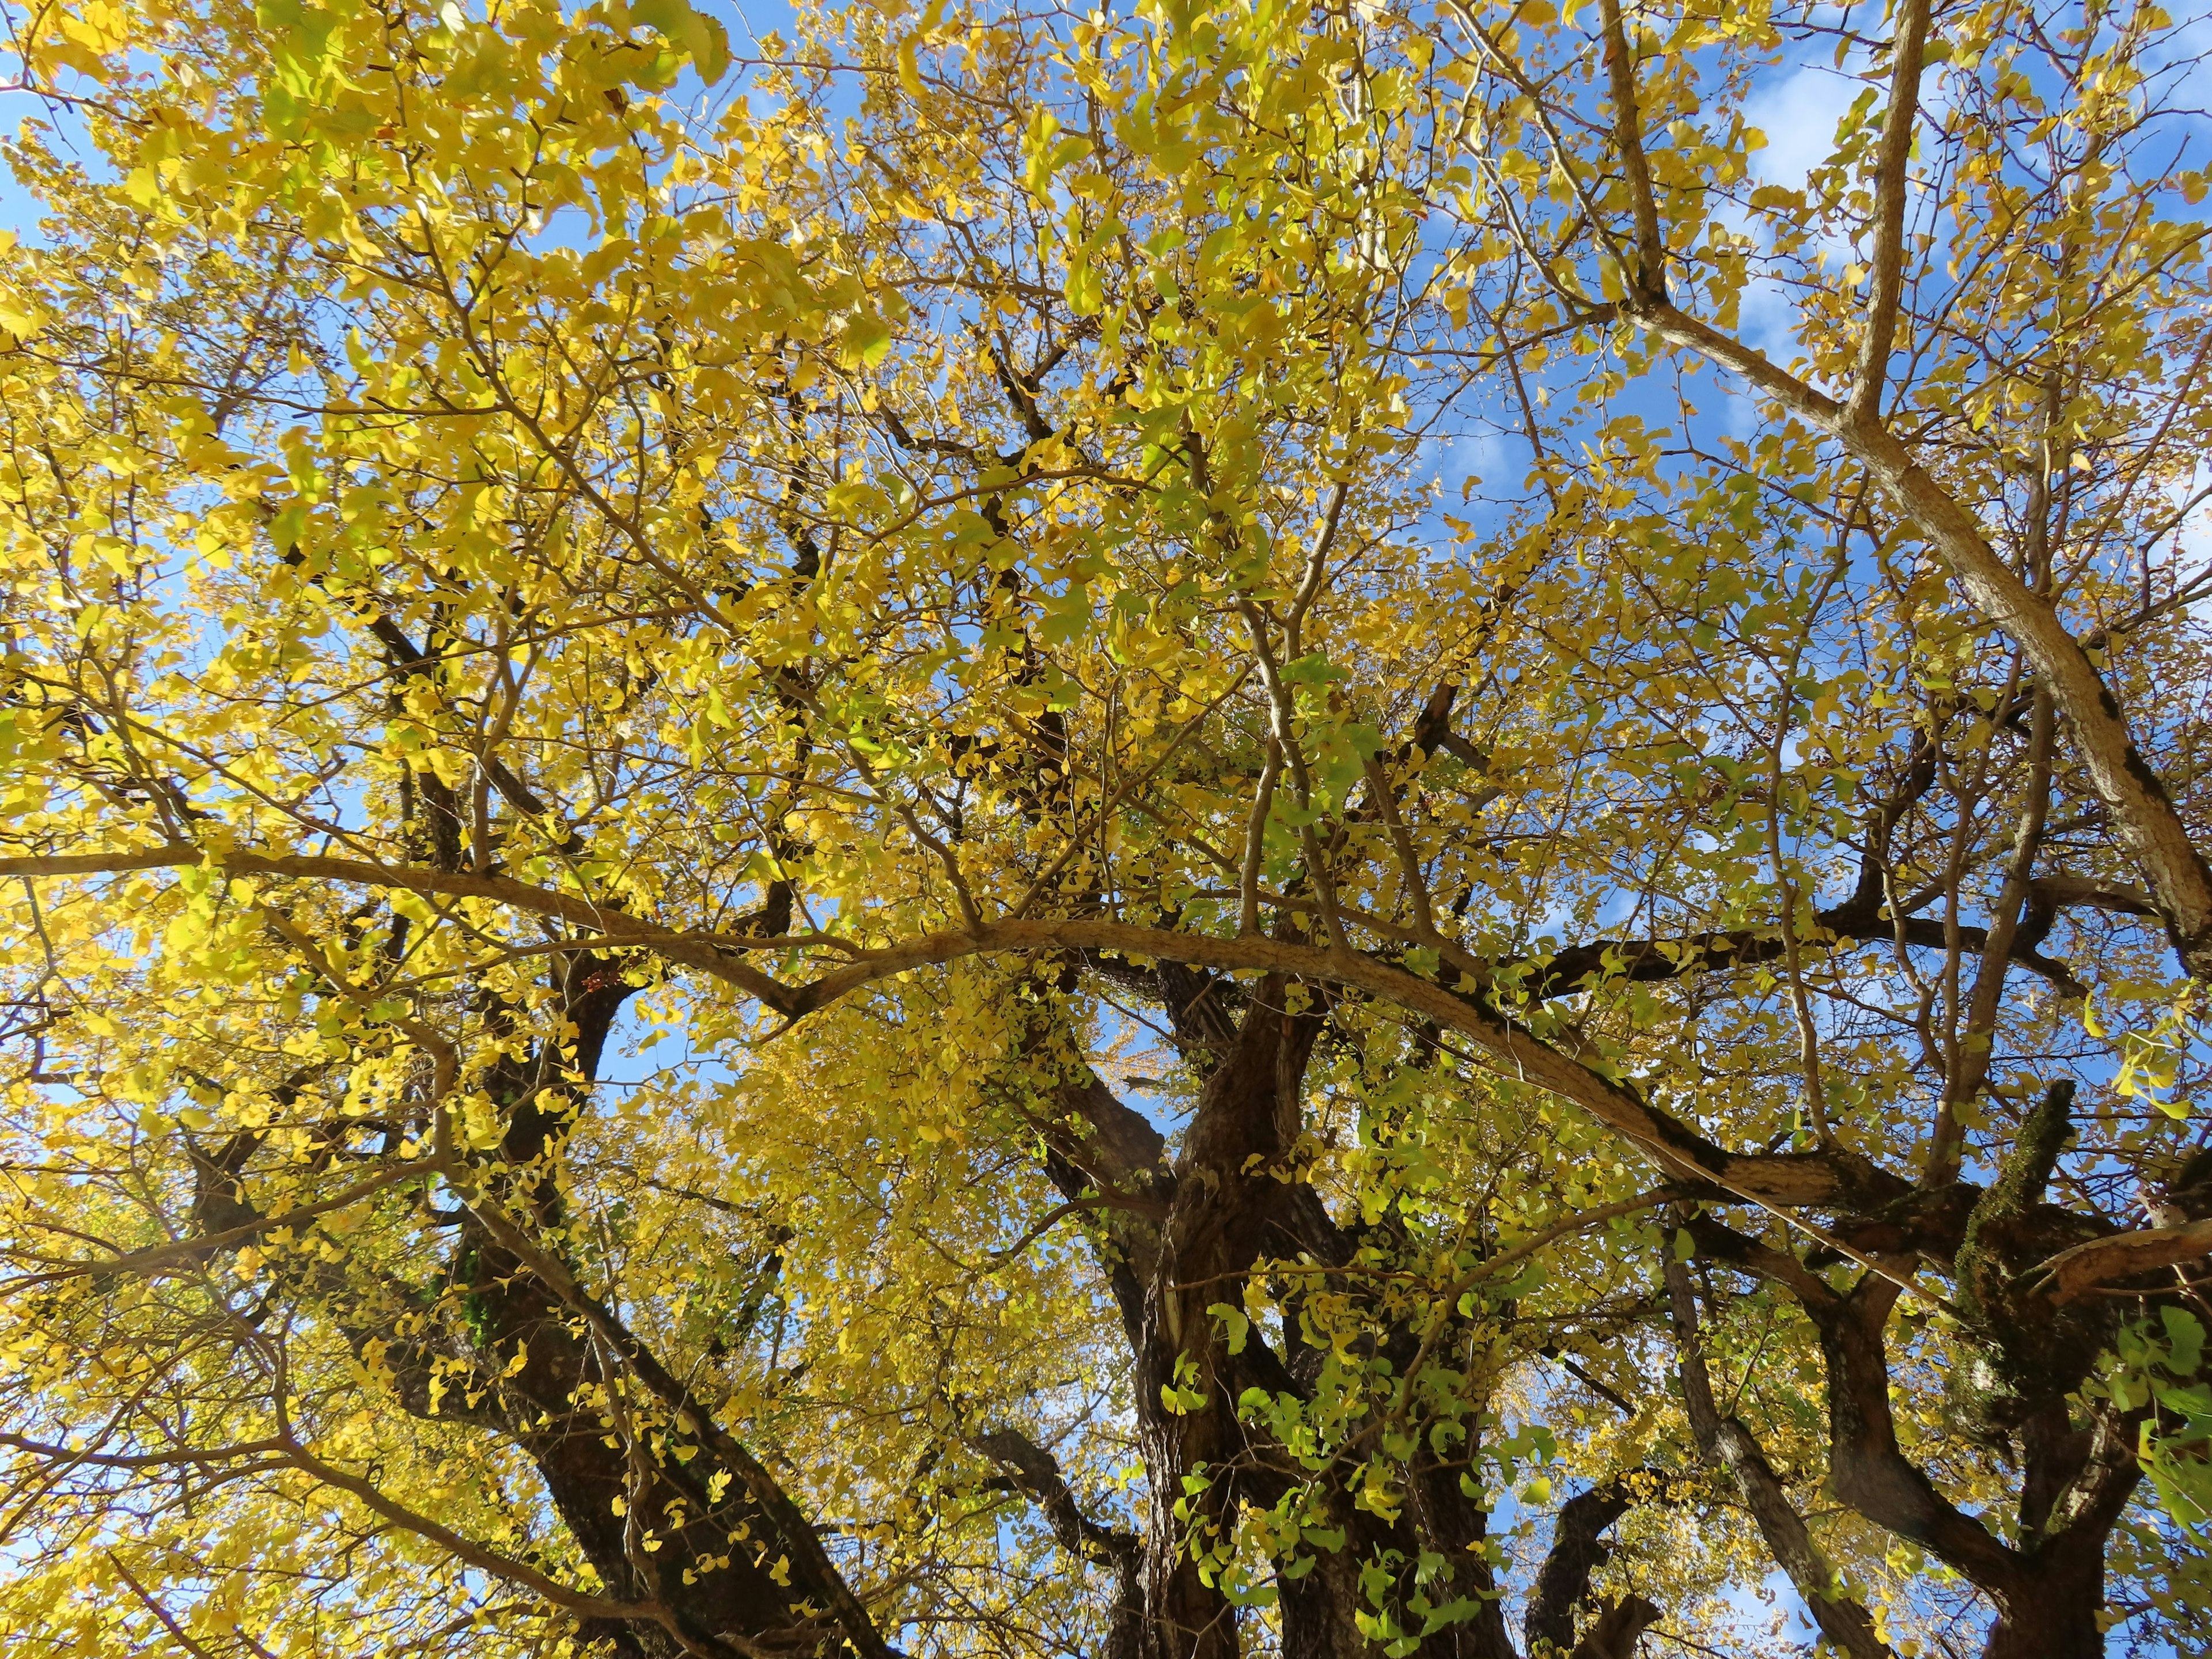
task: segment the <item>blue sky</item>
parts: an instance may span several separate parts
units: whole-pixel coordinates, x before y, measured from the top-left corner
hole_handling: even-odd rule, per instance
[[[1823,63],[1796,62],[1778,66],[1764,78],[1751,102],[1751,118],[1765,134],[1768,146],[1756,156],[1754,170],[1762,182],[1802,185],[1808,169],[1827,154],[1837,123],[1864,84]],[[1478,436],[1463,439],[1437,463],[1444,480],[1469,471],[1488,475],[1495,485],[1507,485],[1525,459],[1516,439]],[[723,19],[740,57],[760,34],[791,27],[790,9],[777,0],[749,0],[742,6],[723,0],[705,0],[702,7]],[[1765,290],[1745,309],[1745,330],[1752,343],[1784,360],[1793,355],[1790,302],[1777,290]],[[0,171],[0,228],[28,240],[38,235],[38,206],[9,176]],[[0,92],[0,128],[11,131],[24,118],[46,118],[67,137],[73,124],[67,113],[47,109],[25,94]],[[1763,1588],[1802,1628],[1807,1627],[1801,1605],[1778,1575]],[[1763,1626],[1772,1612],[1748,1589],[1741,1593],[1747,1624]],[[1752,416],[1747,403],[1733,398],[1734,420],[1747,430]],[[1159,1098],[1131,1091],[1131,1103],[1160,1114]],[[2212,552],[2202,520],[2191,537],[2195,550]],[[633,1080],[641,1074],[641,1061],[618,1062]]]

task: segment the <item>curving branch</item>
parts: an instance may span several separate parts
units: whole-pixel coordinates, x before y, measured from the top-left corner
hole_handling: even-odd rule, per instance
[[[1003,1428],[968,1437],[970,1446],[1006,1469],[1020,1488],[1036,1498],[1056,1539],[1069,1553],[1091,1563],[1129,1571],[1139,1547],[1135,1535],[1097,1521],[1083,1511],[1054,1455],[1017,1429]]]
[[[0,876],[73,876],[215,864],[226,870],[493,899],[526,912],[620,933],[627,944],[721,979],[793,1023],[871,985],[909,970],[989,953],[1102,951],[1221,971],[1278,973],[1312,982],[1343,984],[1396,1005],[1470,1041],[1494,1071],[1570,1101],[1643,1152],[1672,1178],[1713,1182],[1758,1201],[1796,1206],[1868,1206],[1903,1196],[1905,1184],[1857,1154],[1839,1149],[1805,1153],[1733,1154],[1653,1103],[1596,1054],[1585,1061],[1465,991],[1452,989],[1364,951],[1259,937],[1225,938],[1091,917],[988,921],[958,931],[922,935],[875,950],[802,984],[784,981],[746,963],[741,952],[755,942],[659,927],[611,903],[494,875],[435,871],[319,855],[212,850],[177,843],[133,851],[0,860]]]
[[[1636,1637],[1660,1612],[1644,1598],[1631,1596],[1604,1609],[1581,1645],[1575,1643],[1576,1609],[1588,1603],[1590,1577],[1611,1556],[1601,1535],[1628,1510],[1650,1496],[1644,1489],[1658,1484],[1642,1472],[1613,1478],[1566,1500],[1555,1519],[1553,1541],[1539,1571],[1524,1619],[1524,1640],[1532,1659],[1551,1655],[1594,1655],[1616,1647],[1623,1655],[1633,1651]]]
[[[1929,21],[1929,0],[1903,0],[1892,46],[1892,76],[1876,175],[1875,242],[1866,330],[1846,417],[1855,424],[1877,418],[1903,295],[1905,252],[1905,222],[1913,135],[1919,112],[1919,88]]]

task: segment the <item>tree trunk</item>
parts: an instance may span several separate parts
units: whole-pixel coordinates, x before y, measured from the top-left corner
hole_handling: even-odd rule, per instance
[[[1841,1297],[1813,1282],[1793,1286],[1820,1334],[1826,1370],[1830,1425],[1830,1492],[1869,1520],[1926,1548],[1987,1595],[1999,1611],[1984,1659],[2102,1659],[2106,1646],[2099,1626],[2106,1540],[2142,1475],[2132,1449],[2136,1419],[2124,1413],[2094,1412],[2086,1428],[2073,1423],[2063,1393],[2026,1401],[2021,1510],[2023,1529],[2039,1541],[2025,1551],[2009,1547],[1979,1520],[1953,1505],[1899,1447],[1891,1407],[1885,1326],[1899,1291],[1895,1283],[1871,1272]]]
[[[1058,1119],[1045,1127],[1046,1173],[1070,1200],[1107,1196],[1093,1235],[1132,1352],[1135,1412],[1150,1494],[1141,1554],[1144,1659],[1236,1659],[1242,1648],[1235,1607],[1183,1547],[1217,1542],[1243,1501],[1269,1505],[1304,1477],[1279,1444],[1237,1413],[1247,1389],[1310,1398],[1319,1368],[1293,1332],[1279,1353],[1257,1328],[1245,1331],[1234,1354],[1210,1306],[1241,1304],[1245,1275],[1266,1261],[1301,1258],[1341,1266],[1361,1241],[1336,1224],[1312,1186],[1279,1177],[1303,1129],[1303,1074],[1324,1021],[1319,1012],[1289,1012],[1291,985],[1279,975],[1240,989],[1170,965],[1145,973],[1103,964],[1168,1011],[1179,1051],[1205,1080],[1196,1110],[1172,1164],[1163,1136],[1085,1070],[1070,1075],[1054,1096]],[[1418,1638],[1416,1659],[1518,1659],[1483,1544],[1490,1517],[1459,1484],[1474,1447],[1462,1442],[1448,1459],[1418,1453],[1404,1470],[1407,1500],[1398,1521],[1386,1522],[1339,1490],[1326,1498],[1327,1524],[1344,1538],[1337,1549],[1307,1544],[1275,1564],[1283,1659],[1380,1659],[1358,1620],[1370,1608],[1361,1570],[1371,1559],[1395,1558],[1407,1573],[1425,1550],[1443,1558],[1446,1575],[1424,1587],[1431,1603],[1462,1597],[1476,1605],[1470,1617]],[[1658,1610],[1639,1598],[1586,1605],[1590,1575],[1607,1553],[1596,1538],[1633,1500],[1625,1491],[1576,1510],[1546,1571],[1546,1631],[1563,1659],[1572,1642],[1578,1607],[1597,1615],[1577,1652],[1584,1659],[1625,1659]],[[1382,1334],[1379,1350],[1402,1368],[1421,1346],[1409,1329]]]
[[[2072,1560],[2073,1552],[2040,1552],[2009,1592],[1999,1600],[2000,1613],[1984,1650],[1984,1659],[2105,1659],[2108,1645],[2097,1618],[2103,1607],[2102,1549],[2083,1560]]]

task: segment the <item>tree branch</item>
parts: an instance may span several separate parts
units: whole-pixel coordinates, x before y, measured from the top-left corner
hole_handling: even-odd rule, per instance
[[[1663,235],[1658,221],[1653,183],[1644,145],[1640,107],[1631,50],[1627,41],[1619,0],[1602,0],[1601,14],[1606,41],[1605,61],[1614,118],[1614,134],[1627,180],[1636,228],[1637,268],[1625,273],[1628,289],[1647,301],[1665,303],[1668,288]]]
[[[1876,421],[1902,299],[1905,210],[1911,155],[1929,12],[1929,0],[1903,0],[1893,46],[1893,69],[1877,173],[1873,284],[1857,374],[1844,418],[1854,426]]]
[[[1844,406],[1796,379],[1756,350],[1668,304],[1648,304],[1634,310],[1639,321],[1661,338],[1731,370],[1790,412],[1832,436],[1881,483],[1896,508],[1911,519],[1943,560],[1970,599],[2020,647],[2052,695],[2099,797],[2112,813],[2120,840],[2147,875],[2182,965],[2195,978],[2212,981],[2212,875],[2161,781],[2138,750],[2116,699],[2050,600],[2033,592],[1990,544],[1975,516],[1914,460],[1905,444],[1877,423],[1853,422]]]
[[[1854,1659],[1890,1659],[1890,1649],[1877,1635],[1872,1620],[1860,1602],[1843,1592],[1836,1570],[1817,1547],[1754,1437],[1738,1417],[1721,1417],[1713,1396],[1698,1334],[1697,1304],[1686,1267],[1671,1249],[1665,1258],[1664,1274],[1677,1341],[1685,1407],[1694,1440],[1707,1463],[1731,1476],[1775,1559],[1795,1585],[1824,1636]]]

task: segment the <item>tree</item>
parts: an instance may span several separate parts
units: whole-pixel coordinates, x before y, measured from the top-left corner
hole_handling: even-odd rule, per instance
[[[724,24],[683,4],[128,3],[9,11],[19,88],[41,102],[8,155],[44,229],[0,256],[5,451],[8,966],[5,1630],[28,1653],[1085,1654],[1140,1659],[1742,1650],[1741,1593],[1780,1571],[1835,1651],[2090,1655],[2205,1616],[2202,1259],[2212,1247],[2199,987],[2212,972],[2200,526],[2211,356],[2191,22],[2144,7],[1322,6],[806,13],[738,59]]]

